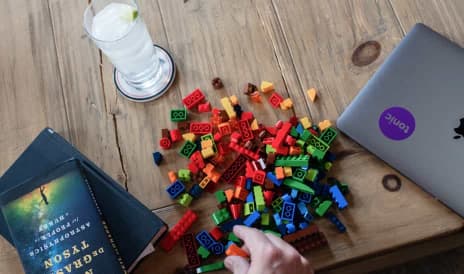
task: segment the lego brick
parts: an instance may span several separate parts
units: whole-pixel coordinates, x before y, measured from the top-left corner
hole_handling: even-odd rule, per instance
[[[317,96],[317,92],[315,88],[309,88],[311,89],[307,90],[307,94],[310,100],[313,102],[316,100]]]
[[[201,181],[199,184],[200,188],[205,189],[211,180],[209,177],[205,176]]]
[[[177,123],[177,128],[182,131],[187,131],[189,129],[190,125],[190,123],[186,121],[180,121],[178,122]]]
[[[328,200],[326,200],[319,204],[315,210],[316,214],[321,217],[325,215],[331,206],[332,204],[332,202]]]
[[[261,212],[265,210],[266,205],[265,204],[263,192],[261,187],[259,186],[254,186],[253,189],[253,194],[257,211]]]
[[[308,117],[302,117],[301,119],[300,117],[300,122],[303,128],[306,129],[310,128],[312,125],[312,124]]]
[[[232,130],[229,123],[227,122],[226,122],[219,124],[218,127],[219,132],[224,136],[230,135],[232,132]]]
[[[248,216],[249,215],[255,211],[255,206],[253,202],[248,202],[250,203],[245,203],[244,206],[244,216]]]
[[[196,89],[193,91],[188,95],[182,99],[183,104],[188,108],[186,109],[191,109],[200,103],[205,97],[203,93],[202,93],[200,89]]]
[[[235,95],[233,95],[229,97],[230,101],[232,105],[238,105],[239,103],[238,97]]]
[[[207,259],[209,257],[210,253],[210,251],[204,247],[202,246],[200,246],[197,250],[197,254],[203,259]]]
[[[305,179],[310,181],[312,182],[316,181],[316,179],[318,175],[319,171],[316,169],[312,169],[312,168],[308,170],[306,175],[305,178]]]
[[[223,107],[226,113],[230,120],[231,119],[235,119],[237,115],[231,103],[229,98],[225,97],[220,100],[221,104]]]
[[[304,141],[305,142],[307,142],[312,134],[311,133],[310,131],[305,129],[301,135],[300,133],[300,139]]]
[[[307,153],[308,153],[314,158],[320,161],[324,158],[325,154],[326,153],[318,149],[311,145],[310,144],[307,148]]]
[[[205,163],[202,156],[200,151],[195,151],[191,154],[190,159],[190,161],[194,163],[198,168],[203,169],[205,167]]]
[[[334,128],[330,127],[326,129],[321,133],[321,134],[319,138],[320,139],[328,145],[330,145],[334,139],[335,139],[338,134],[338,133]]]
[[[210,248],[211,252],[216,255],[220,255],[224,253],[225,249],[223,244],[219,242],[215,242]]]
[[[249,254],[247,253],[242,249],[235,244],[233,242],[232,244],[228,246],[227,250],[225,252],[226,255],[229,256],[241,256],[239,257],[249,258]]]
[[[306,171],[302,169],[298,168],[299,169],[295,169],[292,175],[292,177],[293,179],[298,181],[303,182],[306,176]]]
[[[191,174],[190,170],[186,169],[179,169],[178,172],[178,178],[184,182],[189,182],[191,179]]]
[[[259,129],[259,125],[257,120],[255,119],[254,118],[250,125],[251,130],[254,131],[258,130]]]
[[[245,156],[240,154],[232,163],[223,173],[220,179],[228,183],[232,182],[238,174],[245,166],[247,159]]]
[[[178,179],[176,173],[173,171],[169,171],[168,173],[168,177],[171,183],[173,183]]]
[[[229,148],[230,148],[235,151],[248,157],[254,160],[258,160],[259,158],[259,154],[256,153],[241,146],[236,143],[232,142],[229,143]]]
[[[203,189],[198,185],[200,184],[194,184],[189,191],[189,194],[194,198],[199,198],[200,196],[203,191]]]
[[[336,204],[339,209],[343,209],[347,207],[348,205],[348,203],[337,185],[332,185],[334,186],[330,187],[329,191],[331,195],[333,200]]]
[[[329,145],[324,142],[320,139],[314,135],[311,135],[308,140],[308,144],[325,153],[326,152],[328,151],[329,147]]]
[[[286,227],[287,233],[294,233],[296,230],[296,228],[294,224],[293,223],[289,223],[285,225],[287,226]]]
[[[226,222],[220,226],[221,230],[225,232],[229,232],[232,231],[233,227],[236,225],[241,225],[243,222],[241,218],[238,218],[238,219],[227,221],[229,222]]]
[[[220,190],[218,192],[217,190],[214,194],[219,204],[220,203],[226,202],[226,200],[227,200],[225,195],[224,192],[225,191]]]
[[[185,108],[181,109],[174,109],[170,111],[170,117],[171,121],[175,122],[182,121],[186,121],[188,116],[187,117],[187,112]]]
[[[213,227],[215,228],[211,229],[209,233],[215,241],[218,241],[223,238],[224,234],[223,233],[220,229],[219,227]]]
[[[184,185],[181,181],[177,180],[175,182],[168,186],[168,188],[166,188],[166,192],[168,193],[172,200],[176,198],[185,190],[185,186]]]
[[[237,200],[245,201],[249,192],[243,187],[235,187],[234,196],[234,198],[239,199]]]
[[[324,120],[320,122],[319,121],[318,126],[321,132],[332,126],[332,122],[329,120]]]
[[[300,167],[304,167],[308,166],[309,159],[309,155],[300,155],[296,156],[278,156],[276,157],[275,166],[281,166]]]
[[[198,218],[196,214],[196,213],[191,210],[187,210],[187,211],[182,217],[171,229],[168,233],[163,239],[160,243],[160,247],[165,251],[167,252],[171,250],[177,242],[179,240]]]
[[[299,193],[299,199],[298,197],[299,201],[300,201],[304,203],[310,203],[312,198],[311,194],[307,193]]]
[[[289,132],[291,128],[291,124],[288,122],[287,122],[282,125],[282,127],[277,132],[276,136],[273,141],[272,144],[272,146],[276,149],[277,149],[281,146]]]
[[[314,219],[307,208],[305,203],[301,202],[297,204],[297,207],[301,215],[308,223],[312,221]]]
[[[183,193],[179,199],[178,201],[182,206],[187,207],[189,206],[193,199],[193,198],[190,194],[186,193]]]
[[[242,138],[242,139],[245,143],[246,141],[254,139],[254,136],[249,124],[247,120],[239,120],[238,123],[239,130],[241,134]]]
[[[250,97],[252,101],[257,103],[261,103],[261,95],[257,92],[253,92],[255,93],[250,94]]]
[[[293,106],[293,101],[289,98],[285,99],[280,103],[280,108],[283,110],[287,110],[292,108]]]
[[[211,124],[212,123],[202,122],[190,122],[190,132],[195,134],[200,135],[211,133],[213,128]]]
[[[213,213],[211,217],[215,224],[218,225],[230,219],[231,217],[226,207],[222,209],[218,210]]]
[[[254,172],[253,181],[254,183],[261,184],[261,185],[264,184],[265,176],[266,178],[266,173],[262,170],[258,170]]]
[[[182,139],[185,141],[195,142],[196,138],[196,135],[193,133],[187,132],[189,133],[186,133],[182,134]]]
[[[244,221],[243,224],[246,226],[250,227],[254,224],[260,219],[261,215],[258,211],[255,211],[249,215]]]
[[[281,197],[276,198],[274,201],[273,201],[271,205],[272,205],[274,212],[280,212],[282,208],[283,200]]]
[[[190,158],[190,157],[194,152],[197,146],[195,143],[188,141],[186,141],[181,148],[179,152],[179,154],[185,158]]]
[[[262,213],[261,216],[261,224],[262,226],[266,226],[270,225],[270,214],[268,213]]]
[[[198,104],[198,112],[203,113],[212,111],[211,110],[211,104],[208,102],[204,102],[206,103]]]
[[[189,267],[196,267],[200,265],[201,264],[199,255],[197,253],[197,246],[194,235],[191,233],[187,233],[182,237],[182,241],[183,245],[187,258]]]
[[[296,205],[294,203],[290,202],[284,202],[282,208],[281,215],[281,219],[284,220],[292,222],[294,217]]]
[[[297,146],[291,146],[289,149],[289,155],[301,155],[303,151],[301,147]]]
[[[326,212],[326,217],[337,227],[338,231],[342,233],[346,231],[346,227],[344,225],[332,212],[328,212],[327,214]]]
[[[264,198],[266,206],[270,206],[272,203],[273,198],[275,193],[273,192],[275,191],[265,190],[263,193]]]
[[[163,155],[160,152],[156,151],[153,154],[153,159],[155,164],[158,166],[160,165],[163,159]]]
[[[276,92],[273,92],[269,98],[268,100],[271,105],[275,108],[279,108],[282,101],[284,100],[282,96]]]
[[[171,140],[169,138],[165,137],[164,137],[160,139],[159,143],[160,147],[166,150],[167,149],[171,148],[172,144]]]
[[[229,241],[231,241],[237,244],[240,244],[241,242],[241,240],[232,232],[228,234],[227,239]]]
[[[283,167],[284,175],[286,177],[291,177],[292,175],[292,167],[288,166],[284,166],[286,167]]]
[[[215,153],[212,147],[207,147],[209,148],[202,149],[201,152],[202,158],[205,159],[212,157],[216,154]]]
[[[229,204],[229,209],[231,213],[233,219],[237,219],[241,217],[242,210],[243,208],[243,204],[241,203],[237,203],[239,204]]]
[[[307,185],[303,183],[290,178],[286,178],[283,183],[285,185],[293,189],[296,189],[301,192],[306,193],[313,195],[315,194],[315,192],[312,188]]]
[[[225,268],[224,263],[222,260],[221,262],[211,263],[213,264],[204,265],[202,266],[197,268],[196,271],[197,274],[209,272],[220,270],[224,269]]]
[[[204,230],[202,230],[196,235],[196,239],[199,244],[209,250],[209,249],[215,242],[214,240],[208,232]]]
[[[260,90],[264,93],[268,93],[274,91],[274,84],[270,82],[266,81],[262,81],[260,86]]]

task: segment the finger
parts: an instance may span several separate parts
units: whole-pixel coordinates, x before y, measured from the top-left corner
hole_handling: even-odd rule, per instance
[[[238,237],[243,240],[252,255],[255,248],[268,244],[272,244],[266,236],[260,231],[254,228],[250,228],[245,226],[237,225],[233,227],[233,230],[234,234]]]
[[[277,247],[283,250],[293,250],[297,251],[292,246],[280,238],[270,233],[265,233],[266,236],[270,241],[272,243]]]
[[[250,251],[246,244],[243,244],[240,248],[247,253],[250,254]]]
[[[250,266],[248,261],[245,259],[239,256],[229,256],[224,260],[224,264],[227,269],[235,274],[246,274],[248,271]]]

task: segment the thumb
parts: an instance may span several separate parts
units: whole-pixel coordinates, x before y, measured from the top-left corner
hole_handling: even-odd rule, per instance
[[[250,266],[249,267],[249,263],[245,258],[238,256],[229,256],[225,259],[224,263],[226,268],[235,274],[245,274],[247,273]]]

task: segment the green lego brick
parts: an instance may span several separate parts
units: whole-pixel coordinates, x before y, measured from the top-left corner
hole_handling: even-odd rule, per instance
[[[307,193],[313,195],[315,194],[314,190],[310,187],[303,183],[290,178],[286,178],[283,183],[285,185],[293,189],[295,189],[304,193]]]
[[[272,234],[277,237],[280,238],[283,236],[279,233],[275,231],[271,230],[264,230],[263,232],[267,234]]]
[[[200,137],[201,141],[210,140],[212,140],[213,144],[213,150],[216,154],[217,151],[217,147],[215,143],[213,135],[211,133],[209,134],[203,135]]]
[[[182,180],[184,182],[190,182],[191,178],[191,171],[188,169],[179,169],[178,172],[178,178]]]
[[[330,171],[331,168],[333,164],[330,162],[325,162],[324,164],[324,168],[327,172]]]
[[[270,223],[270,214],[268,213],[262,213],[261,216],[261,225],[266,226],[268,226]]]
[[[305,144],[305,141],[300,139],[299,138],[296,142],[296,146],[303,148]]]
[[[211,253],[205,247],[201,246],[197,249],[197,254],[203,259],[204,259],[208,258]]]
[[[311,135],[308,140],[308,144],[325,153],[326,152],[328,151],[329,147],[329,145],[317,137],[313,135]]]
[[[338,133],[334,128],[332,128],[330,127],[323,131],[319,138],[327,144],[330,145],[336,137]]]
[[[295,138],[298,138],[298,134],[299,135],[295,127],[291,127],[291,129],[289,135]]]
[[[219,262],[213,263],[212,264],[204,265],[200,267],[196,268],[196,272],[197,274],[202,273],[215,271],[224,269],[225,268],[223,260]]]
[[[214,194],[219,204],[220,203],[226,202],[227,199],[226,198],[224,191],[220,190],[218,192],[217,190]]]
[[[216,225],[223,223],[231,218],[230,214],[227,209],[228,208],[225,208],[218,210],[213,213],[211,217]]]
[[[262,212],[264,211],[266,207],[262,190],[261,186],[258,185],[253,187],[253,191],[256,208],[257,211]]]
[[[323,159],[326,153],[318,149],[311,145],[308,145],[307,150],[308,153],[312,155],[311,156],[319,160],[319,161]]]
[[[277,156],[275,163],[275,166],[284,166],[297,167],[301,167],[308,166],[309,156],[310,155],[299,155],[295,156]]]
[[[196,144],[190,141],[186,141],[181,148],[179,152],[180,155],[188,159],[189,159],[191,155],[192,155],[195,150],[197,146]]]
[[[241,243],[241,240],[232,232],[228,234],[227,240],[239,244]]]
[[[187,207],[189,206],[193,199],[193,198],[190,194],[186,193],[183,193],[179,199],[178,200],[179,204],[183,205],[181,206]]]
[[[283,201],[281,197],[278,197],[278,198],[274,200],[271,204],[273,208],[273,211],[276,213],[280,212],[282,209],[282,207]]]
[[[272,146],[273,145],[266,145],[266,151],[265,149],[266,153],[266,154],[273,153],[277,152],[276,151]]]
[[[321,203],[320,199],[317,197],[315,197],[311,200],[310,205],[313,209],[314,209],[318,207]]]
[[[247,202],[246,204],[245,202],[244,209],[244,216],[248,216],[249,215],[255,211],[255,206],[253,202]]]
[[[300,134],[300,139],[304,141],[305,142],[307,142],[311,135],[312,135],[311,132],[305,129],[301,135]]]
[[[295,170],[292,173],[292,178],[298,181],[303,182],[306,176],[306,171],[302,169],[299,168]]]
[[[325,215],[330,207],[331,207],[332,203],[332,201],[326,200],[319,204],[319,205],[315,210],[316,214],[321,217]]]
[[[309,169],[306,174],[305,179],[310,181],[313,182],[315,181],[318,175],[319,171],[316,169]]]
[[[171,110],[170,115],[171,121],[175,122],[182,121],[186,121],[187,119],[187,112],[185,108],[181,109],[175,109]]]

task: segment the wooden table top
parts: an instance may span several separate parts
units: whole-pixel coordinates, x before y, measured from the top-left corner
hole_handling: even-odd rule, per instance
[[[294,115],[308,116],[314,121],[325,119],[335,120],[412,26],[417,22],[423,22],[464,46],[464,2],[459,0],[436,1],[414,0],[345,1],[327,0],[242,0],[230,1],[208,0],[139,0],[142,14],[155,42],[168,49],[173,55],[178,68],[177,80],[169,92],[159,100],[144,104],[132,103],[118,96],[112,79],[112,66],[85,35],[82,26],[82,15],[88,0],[43,0],[39,1],[3,0],[0,4],[0,122],[2,129],[0,133],[0,172],[5,171],[45,125],[54,128],[123,185],[149,208],[154,209],[168,224],[174,224],[186,210],[166,196],[167,170],[186,167],[186,161],[180,160],[175,149],[164,152],[166,160],[161,168],[154,167],[151,154],[158,146],[161,128],[175,128],[169,118],[169,110],[181,106],[181,98],[197,87],[201,88],[213,105],[219,106],[219,99],[226,95],[237,95],[243,107],[252,110],[260,122],[268,124]],[[386,191],[380,182],[384,174],[398,173],[342,135],[335,143],[334,151],[342,156],[333,167],[332,174],[347,182],[351,188],[351,207],[340,215],[349,232],[340,234],[324,220],[317,221],[329,240],[328,247],[307,254],[318,269],[329,269],[376,256],[423,241],[437,239],[445,235],[458,235],[463,226],[463,220],[401,175],[402,189],[394,193]],[[294,111],[273,110],[268,103],[252,104],[241,91],[243,84],[249,82],[260,83],[262,79],[272,81],[279,92],[294,99]],[[135,273],[167,273],[187,263],[182,248],[178,246],[168,255],[160,251],[149,257]],[[354,66],[351,55],[359,45],[369,40],[378,41],[381,46],[380,56],[370,65]],[[214,195],[204,195],[191,206],[201,217],[191,231],[212,227],[210,216],[215,207]],[[3,238],[0,242],[0,273],[23,273],[15,250]],[[321,95],[316,103],[309,102],[304,91],[315,86]],[[210,81],[216,75],[224,80],[225,90],[213,91]]]

